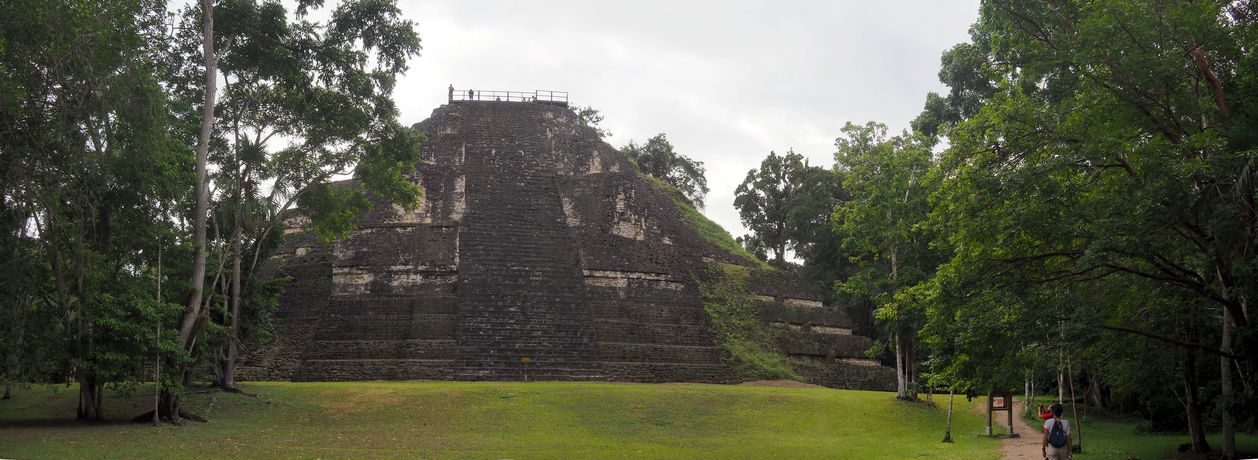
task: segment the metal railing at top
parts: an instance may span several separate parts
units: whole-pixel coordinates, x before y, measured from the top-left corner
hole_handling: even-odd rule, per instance
[[[453,89],[449,96],[449,102],[486,101],[511,102],[537,102],[568,106],[568,93],[564,91],[542,90],[536,90],[531,92],[466,89]]]

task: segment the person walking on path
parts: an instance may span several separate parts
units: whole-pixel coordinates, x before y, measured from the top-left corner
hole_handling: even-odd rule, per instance
[[[1046,460],[1067,460],[1072,459],[1072,444],[1070,425],[1068,421],[1061,419],[1064,407],[1060,404],[1053,404],[1050,409],[1053,418],[1047,419],[1044,423],[1041,451]]]

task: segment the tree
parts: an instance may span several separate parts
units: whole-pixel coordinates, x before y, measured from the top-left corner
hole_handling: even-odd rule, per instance
[[[735,206],[739,211],[742,222],[755,236],[755,241],[766,246],[774,255],[772,262],[780,266],[785,264],[785,254],[787,249],[796,245],[795,233],[792,227],[791,213],[810,168],[803,156],[790,150],[783,157],[771,152],[761,163],[759,168],[748,171],[746,178],[735,190]]]
[[[1258,33],[1251,2],[1187,2],[1168,5],[1143,0],[1093,5],[1089,3],[984,3],[963,60],[956,59],[954,88],[991,88],[991,92],[962,91],[982,103],[972,113],[959,109],[946,133],[950,146],[941,156],[946,179],[935,201],[939,222],[948,222],[948,242],[957,252],[944,274],[968,281],[968,293],[1010,290],[1020,295],[1040,291],[1053,298],[1083,300],[1103,310],[1105,331],[1156,341],[1167,362],[1180,363],[1187,388],[1197,379],[1196,352],[1217,356],[1224,456],[1235,456],[1233,436],[1237,404],[1249,396],[1235,393],[1234,375],[1253,376],[1252,356],[1237,351],[1255,349],[1247,309],[1258,288],[1258,219],[1255,212],[1258,146],[1258,116],[1254,116]],[[1140,285],[1174,302],[1148,300],[1141,304],[1140,315],[1173,319],[1195,334],[1189,338],[1162,322],[1134,321],[1121,291],[1097,286]],[[1085,316],[1066,310],[1059,321],[1067,330],[1084,325]],[[1117,385],[1135,371],[1125,370],[1107,376]],[[1084,290],[1097,294],[1093,300],[1070,294]],[[936,107],[974,107],[951,100]],[[1219,325],[1212,331],[1201,326],[1207,320]]]
[[[900,292],[930,277],[940,258],[930,246],[932,237],[921,224],[925,222],[929,209],[928,198],[936,185],[938,175],[933,173],[930,149],[922,138],[907,133],[887,139],[885,126],[872,122],[862,126],[847,124],[843,129],[844,136],[837,139],[836,170],[843,174],[843,187],[851,197],[835,208],[833,218],[834,228],[856,267],[853,275],[836,283],[836,290],[852,296],[869,296],[877,310],[876,317],[890,327],[888,335],[893,343],[898,377],[897,397],[915,398],[915,330],[921,314],[917,296]]]
[[[201,41],[204,64],[204,84],[201,120],[196,150],[195,204],[193,214],[193,235],[192,243],[194,254],[190,283],[192,290],[186,301],[178,332],[177,346],[180,353],[189,353],[194,338],[204,326],[205,322],[202,318],[202,302],[206,264],[206,224],[209,198],[207,179],[207,166],[209,146],[211,140],[217,94],[217,64],[230,44],[218,49],[215,44],[214,27],[214,0],[200,0],[202,33]],[[163,389],[158,415],[176,422],[181,415],[179,395],[170,389]],[[179,382],[185,381],[186,361],[173,357],[167,369],[175,369]]]
[[[965,118],[973,117],[982,106],[985,100],[991,97],[996,89],[988,74],[990,45],[981,36],[976,36],[973,43],[960,43],[942,54],[941,61],[941,68],[938,74],[940,81],[948,85],[950,89],[948,96],[941,96],[933,92],[927,94],[924,111],[911,122],[913,130],[934,138],[943,126],[950,126]]]
[[[218,6],[221,18],[215,25],[215,34],[228,37],[233,46],[218,68],[224,87],[214,133],[223,140],[212,160],[220,167],[215,179],[229,217],[224,227],[230,229],[230,279],[228,283],[228,329],[219,385],[232,389],[241,340],[242,302],[261,280],[252,277],[260,260],[265,260],[282,220],[296,204],[311,220],[311,229],[328,239],[352,229],[354,219],[370,208],[369,195],[409,209],[418,203],[421,191],[406,177],[418,164],[421,136],[397,123],[398,111],[391,97],[397,76],[407,70],[407,60],[419,52],[419,39],[411,21],[401,19],[399,9],[391,2],[365,0],[341,2],[326,23],[305,21],[307,5],[299,5],[296,23],[280,3],[234,0]],[[353,172],[355,180],[345,186],[332,187],[329,180]]]
[[[620,149],[642,173],[659,179],[679,189],[688,200],[699,208],[703,208],[705,197],[709,190],[707,184],[703,163],[676,152],[663,133],[650,138],[644,145],[638,145],[631,141]]]
[[[171,137],[172,122],[156,64],[165,6],[160,3],[123,1],[86,4],[51,2],[9,2],[3,9],[25,13],[0,17],[0,119],[0,151],[3,164],[3,218],[6,243],[15,243],[10,249],[24,255],[38,254],[42,260],[15,264],[13,278],[30,284],[15,288],[19,297],[3,299],[6,311],[13,311],[23,329],[15,340],[18,350],[41,354],[8,358],[13,367],[49,372],[49,377],[72,375],[79,386],[78,419],[99,420],[104,418],[103,393],[105,383],[132,379],[140,356],[150,356],[157,341],[149,326],[161,320],[166,308],[147,295],[146,267],[151,265],[158,238],[170,224],[166,203],[176,201],[187,184],[181,171],[191,163]]]
[[[600,126],[604,118],[600,111],[589,106],[579,106],[572,109],[577,116],[579,123],[583,126],[589,127],[594,130],[600,139],[605,139],[613,135],[610,131]]]
[[[803,261],[802,274],[808,279],[813,281],[828,298],[833,297],[833,281],[851,275],[851,263],[841,246],[841,240],[834,232],[831,217],[835,209],[849,198],[842,186],[843,178],[840,173],[820,167],[808,167],[803,175],[798,191],[789,209],[787,227],[791,229],[793,249],[797,257]]]

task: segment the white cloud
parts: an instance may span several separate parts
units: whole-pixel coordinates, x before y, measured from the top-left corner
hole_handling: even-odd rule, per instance
[[[399,83],[395,96],[405,125],[421,121],[446,100],[446,87],[510,90],[550,89],[568,91],[574,105],[592,105],[603,113],[615,146],[664,132],[679,151],[707,164],[710,189],[706,214],[736,235],[745,233],[732,206],[734,189],[771,149],[782,153],[791,147],[818,165],[831,165],[834,140],[844,122],[881,121],[897,132],[920,112],[926,92],[946,90],[937,80],[940,53],[967,38],[967,30],[977,17],[978,0],[936,1],[710,1],[688,2],[654,0],[617,3],[568,1],[401,1],[405,16],[417,22],[424,49]]]

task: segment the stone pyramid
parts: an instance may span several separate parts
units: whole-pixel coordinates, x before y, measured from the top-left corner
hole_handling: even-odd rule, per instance
[[[566,106],[535,102],[476,101],[444,105],[413,128],[429,136],[422,148],[424,162],[411,177],[426,192],[422,205],[412,213],[380,202],[348,238],[324,244],[302,229],[300,218],[291,220],[284,244],[269,265],[275,276],[290,276],[275,315],[277,340],[248,356],[240,369],[242,379],[316,381],[357,380],[574,380],[736,382],[740,378],[726,365],[695,278],[713,263],[753,266],[748,286],[758,299],[762,319],[783,332],[777,346],[794,358],[801,376],[831,387],[894,390],[894,372],[863,356],[870,339],[854,335],[844,314],[823,308],[819,296],[791,274],[756,268],[757,264],[702,239],[665,192],[635,171],[626,158],[580,122]]]

